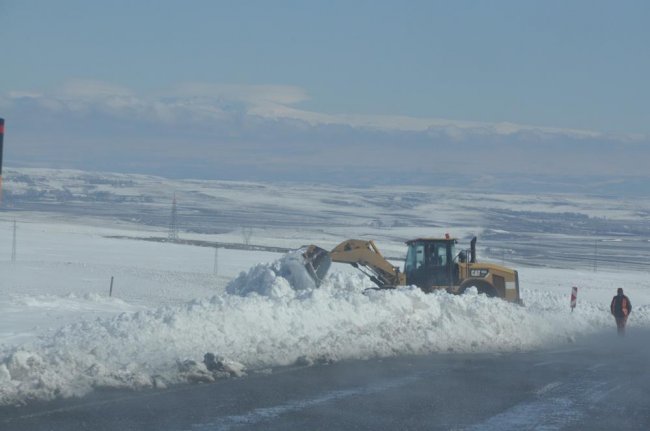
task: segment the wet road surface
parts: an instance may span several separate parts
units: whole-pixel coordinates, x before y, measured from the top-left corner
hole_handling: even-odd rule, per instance
[[[499,354],[457,354],[452,352],[423,356],[339,362],[334,364],[286,368],[215,383],[175,387],[167,390],[133,392],[101,391],[84,398],[0,409],[0,429],[4,431],[22,430],[186,430],[190,431],[227,430],[397,430],[650,430],[650,333],[630,331],[624,340],[611,333],[571,342],[562,342],[560,347],[543,351]]]

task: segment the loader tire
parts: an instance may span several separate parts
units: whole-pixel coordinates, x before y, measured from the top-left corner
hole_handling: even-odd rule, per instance
[[[458,291],[461,295],[465,293],[468,288],[472,287],[476,287],[479,294],[484,294],[489,297],[497,297],[499,296],[495,287],[488,282],[484,280],[476,279],[470,279],[462,283]]]

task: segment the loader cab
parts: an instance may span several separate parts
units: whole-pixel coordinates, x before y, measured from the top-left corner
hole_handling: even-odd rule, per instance
[[[406,277],[406,283],[409,285],[415,285],[426,291],[430,291],[437,287],[450,287],[458,284],[458,264],[454,262],[455,252],[456,239],[447,237],[438,239],[426,238],[415,239],[407,242],[408,247],[404,270]]]

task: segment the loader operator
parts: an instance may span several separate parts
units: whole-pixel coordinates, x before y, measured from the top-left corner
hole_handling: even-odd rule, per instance
[[[611,313],[615,318],[617,326],[618,333],[621,337],[625,335],[625,327],[628,317],[632,310],[632,307],[629,299],[623,292],[623,288],[618,288],[616,297],[615,295],[612,301],[610,307]]]

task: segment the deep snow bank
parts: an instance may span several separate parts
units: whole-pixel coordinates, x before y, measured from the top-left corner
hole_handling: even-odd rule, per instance
[[[454,296],[441,292],[426,295],[416,288],[361,293],[371,283],[360,276],[333,273],[319,289],[315,289],[310,279],[302,274],[298,256],[291,254],[270,265],[257,265],[230,282],[226,294],[177,306],[121,315],[111,319],[101,319],[66,326],[54,335],[32,344],[0,350],[0,404],[14,403],[34,398],[46,399],[84,394],[96,387],[146,387],[211,378],[201,360],[211,351],[236,368],[241,364],[249,369],[260,369],[302,362],[453,351],[460,352],[510,351],[535,348],[548,343],[566,342],[576,336],[612,326],[604,305],[583,304],[575,313],[568,314],[566,304],[559,305],[557,294],[531,295],[526,308],[476,294]]]

